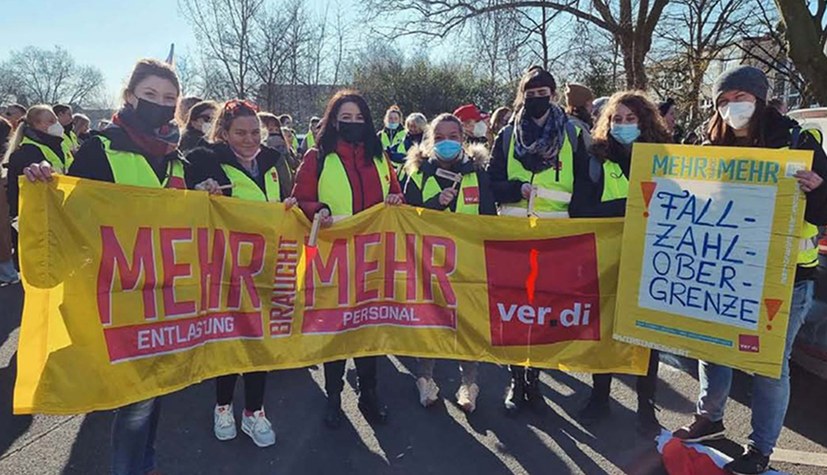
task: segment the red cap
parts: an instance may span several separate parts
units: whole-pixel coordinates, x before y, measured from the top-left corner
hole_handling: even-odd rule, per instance
[[[473,104],[467,104],[462,106],[461,106],[452,113],[463,122],[472,121],[480,121],[484,119],[479,109]]]

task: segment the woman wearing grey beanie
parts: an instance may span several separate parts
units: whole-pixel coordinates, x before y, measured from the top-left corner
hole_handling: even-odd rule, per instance
[[[827,186],[822,185],[827,174],[827,158],[819,143],[793,120],[783,116],[775,109],[766,105],[769,84],[765,74],[759,69],[749,66],[741,66],[723,73],[716,81],[713,88],[713,99],[716,111],[710,122],[707,143],[719,146],[785,148],[812,150],[814,154],[812,169],[799,171],[795,176],[806,197],[805,220],[801,229],[802,240],[795,277],[781,376],[777,379],[758,375],[753,375],[752,392],[752,431],[745,453],[724,468],[735,474],[760,474],[767,470],[770,456],[780,435],[788,405],[790,392],[789,359],[793,343],[813,301],[815,272],[818,262],[818,250],[815,244],[817,226],[827,224]],[[732,368],[699,360],[700,394],[694,423],[675,431],[674,436],[686,441],[699,442],[723,437],[725,431],[723,423],[724,407],[729,395],[732,378]]]

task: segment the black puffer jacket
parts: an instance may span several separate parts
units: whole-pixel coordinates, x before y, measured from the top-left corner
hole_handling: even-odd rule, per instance
[[[275,167],[279,180],[280,196],[278,200],[282,201],[289,196],[293,183],[289,168],[286,162],[278,152],[266,146],[262,146],[261,151],[256,158],[260,172],[258,177],[252,177],[249,173],[237,160],[233,151],[226,143],[215,143],[194,149],[187,156],[186,173],[187,187],[191,189],[196,185],[210,178],[222,185],[227,185],[231,183],[221,166],[222,164],[231,166],[246,174],[258,185],[261,190],[265,192],[264,173],[271,168]],[[224,195],[232,197],[232,188],[222,190]]]

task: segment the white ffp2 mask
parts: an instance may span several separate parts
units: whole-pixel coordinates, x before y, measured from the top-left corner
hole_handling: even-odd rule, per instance
[[[755,102],[731,102],[719,108],[719,113],[722,119],[735,130],[740,130],[747,127],[755,111]]]

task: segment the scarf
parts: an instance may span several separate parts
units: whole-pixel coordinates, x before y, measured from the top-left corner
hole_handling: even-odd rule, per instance
[[[149,158],[158,161],[176,150],[180,137],[178,128],[172,122],[157,129],[150,129],[139,120],[132,105],[126,104],[113,116],[112,123],[124,130],[132,142]]]
[[[523,107],[519,110],[515,119],[515,151],[518,157],[525,157],[533,155],[539,158],[538,169],[545,169],[550,167],[558,161],[558,155],[563,143],[568,117],[558,105],[552,104],[549,110],[549,114],[544,125],[540,129],[530,116],[526,115]]]

